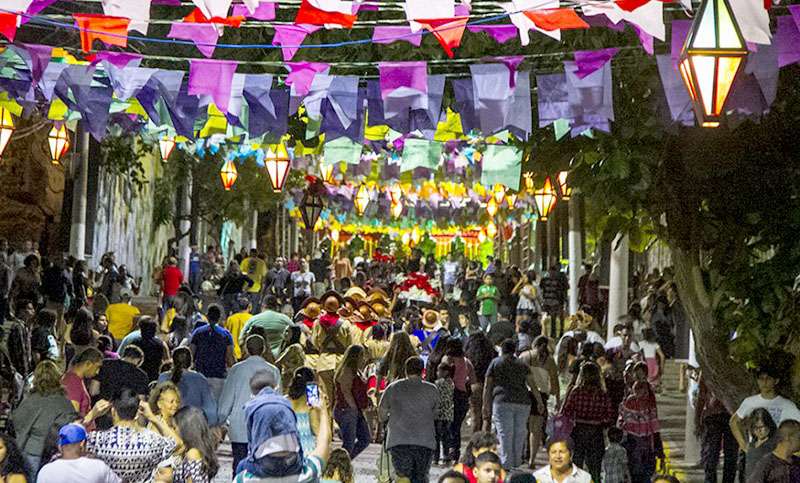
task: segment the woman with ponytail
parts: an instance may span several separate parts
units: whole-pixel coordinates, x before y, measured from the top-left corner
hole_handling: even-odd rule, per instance
[[[159,383],[168,381],[178,387],[181,400],[181,407],[190,406],[200,408],[205,414],[210,426],[216,425],[218,421],[217,408],[217,403],[213,395],[208,381],[205,376],[193,370],[193,362],[191,350],[186,347],[179,347],[172,351],[172,371],[161,373],[158,379]]]

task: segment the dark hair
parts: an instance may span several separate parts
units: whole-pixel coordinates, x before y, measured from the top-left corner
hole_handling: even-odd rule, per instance
[[[437,368],[445,355],[446,349],[451,338],[446,334],[441,334],[435,346],[428,357],[425,374],[428,381],[433,383],[436,379]]]
[[[644,340],[648,342],[655,342],[656,340],[656,335],[654,329],[647,327],[642,330],[642,334],[643,340]]]
[[[568,450],[571,455],[574,451],[574,443],[572,439],[568,437],[563,437],[559,438],[552,438],[547,441],[546,445],[546,449],[548,453],[552,446],[558,443],[562,443],[566,445]]]
[[[341,481],[346,483],[354,481],[353,475],[354,471],[351,459],[348,452],[343,448],[337,448],[332,451],[326,465],[323,477],[331,477],[337,470]],[[324,478],[323,481],[329,481]]]
[[[764,408],[756,408],[751,414],[749,418],[752,424],[759,420],[768,428],[769,434],[769,439],[775,434],[777,430],[777,426],[774,420],[769,412]]]
[[[121,419],[129,421],[135,419],[138,411],[140,400],[135,392],[128,388],[124,388],[114,395],[112,404],[115,411]]]
[[[265,349],[265,343],[264,338],[259,335],[249,335],[245,341],[245,348],[248,355],[259,356],[263,354]]]
[[[611,426],[607,431],[607,435],[610,442],[619,444],[622,441],[624,433],[621,429],[615,426]]]
[[[71,366],[77,366],[81,364],[87,363],[91,363],[100,362],[103,360],[103,355],[98,349],[93,347],[89,347],[74,356],[71,362]]]
[[[445,350],[445,355],[449,357],[464,357],[464,345],[460,338],[453,337],[447,340]]]
[[[30,268],[34,261],[39,262],[39,258],[34,254],[30,254],[24,258],[23,265],[26,267]]]
[[[271,294],[267,295],[264,299],[263,305],[266,309],[270,310],[274,310],[279,308],[278,298]]]
[[[173,366],[170,377],[170,381],[176,385],[180,382],[184,371],[188,370],[192,364],[192,354],[190,349],[186,347],[178,347],[172,351],[172,358]]]
[[[56,312],[52,310],[48,309],[43,309],[38,311],[35,317],[36,326],[51,328],[55,326],[58,317]],[[26,301],[25,305],[32,302]]]
[[[114,346],[113,345],[113,341],[110,336],[106,335],[100,335],[97,340],[97,349],[104,353],[107,351],[112,351]]]
[[[484,332],[477,332],[468,336],[465,345],[465,353],[466,357],[472,364],[477,374],[485,374],[491,362],[497,355],[495,348]]]
[[[679,479],[676,477],[672,475],[662,474],[653,475],[652,482],[655,483],[659,481],[665,481],[669,483],[681,483]]]
[[[424,362],[419,356],[413,356],[408,358],[405,362],[406,377],[411,376],[421,375],[424,369]]]
[[[499,457],[496,453],[489,451],[480,454],[475,458],[475,462],[474,467],[487,463],[499,465],[502,463]]]
[[[586,361],[581,365],[579,377],[581,382],[580,387],[594,387],[602,391],[601,380],[601,372],[599,366],[593,362]]]
[[[208,307],[206,314],[207,319],[210,325],[214,325],[218,324],[219,320],[221,319],[223,310],[219,304],[213,303]]]
[[[155,337],[158,326],[156,322],[149,316],[142,316],[139,320],[139,326],[141,337],[144,339],[151,339]]]
[[[513,339],[505,339],[501,344],[501,353],[504,355],[510,355],[516,352],[517,345]]]
[[[507,483],[536,483],[536,480],[532,473],[528,472],[520,471],[521,472],[516,472],[509,475],[507,479],[506,478]]]
[[[310,368],[302,366],[296,369],[294,372],[287,391],[288,398],[296,400],[302,397],[306,394],[306,385],[311,382],[314,382],[315,378],[314,372]]]
[[[274,388],[279,381],[276,381],[274,374],[270,371],[266,370],[260,370],[253,374],[249,381],[250,390],[252,394],[256,394],[266,387],[270,387]]]
[[[122,358],[133,358],[141,360],[144,360],[144,354],[142,350],[138,346],[132,345],[127,345],[120,356]]]
[[[17,474],[28,475],[28,466],[25,458],[17,445],[15,438],[3,433],[0,433],[0,438],[3,442],[6,448],[6,457],[0,464],[0,476],[5,477],[12,474]]]
[[[203,461],[206,472],[212,480],[215,477],[219,469],[219,465],[216,453],[216,441],[210,430],[206,417],[201,409],[193,406],[185,406],[176,412],[174,419],[179,435],[187,450],[192,449],[198,450],[203,455]]]
[[[94,317],[91,311],[84,307],[79,309],[75,314],[70,332],[70,340],[74,345],[83,346],[91,345],[95,342],[92,330],[93,328]]]
[[[438,483],[444,483],[448,481],[446,480],[453,479],[459,479],[465,483],[469,483],[468,479],[464,474],[452,469],[445,472],[447,473],[442,474],[438,480]]]
[[[448,376],[452,378],[454,376],[455,368],[454,366],[449,364],[443,363],[444,364],[439,364],[437,368],[437,372],[441,370],[444,370]]]
[[[480,448],[486,448],[498,446],[499,442],[496,435],[487,431],[478,431],[480,432],[473,433],[464,451],[461,463],[465,466],[470,467],[474,467],[475,461],[475,456],[473,455],[473,451]]]

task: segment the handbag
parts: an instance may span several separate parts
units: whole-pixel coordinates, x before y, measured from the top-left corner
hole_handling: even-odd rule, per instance
[[[550,417],[547,422],[546,431],[549,439],[560,440],[569,438],[574,427],[574,421],[570,418],[562,413],[557,413]]]

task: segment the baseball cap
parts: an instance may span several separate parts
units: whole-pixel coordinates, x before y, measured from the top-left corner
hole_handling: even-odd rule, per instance
[[[59,445],[62,446],[80,443],[86,440],[87,436],[84,427],[78,424],[72,423],[61,427],[59,431]]]

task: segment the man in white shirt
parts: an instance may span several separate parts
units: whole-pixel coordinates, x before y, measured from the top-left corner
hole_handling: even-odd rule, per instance
[[[574,465],[572,461],[572,444],[566,440],[560,440],[556,439],[549,442],[547,447],[549,464],[533,473],[537,483],[593,483],[590,474]]]
[[[295,313],[299,311],[303,301],[312,295],[312,289],[316,279],[314,273],[309,271],[309,265],[308,261],[304,259],[301,262],[299,271],[292,273],[291,277],[293,288],[292,304]]]
[[[741,422],[746,418],[757,408],[763,408],[767,410],[778,427],[784,420],[793,420],[800,421],[800,411],[793,402],[777,394],[777,387],[781,378],[780,371],[773,367],[767,366],[758,367],[756,375],[760,393],[747,398],[742,402],[730,421],[731,431],[742,449],[747,449],[747,441]]]
[[[60,458],[43,466],[38,474],[37,483],[118,483],[122,481],[111,469],[106,463],[99,459],[89,458],[83,455],[87,437],[85,429],[81,425],[72,423],[64,426],[59,430],[59,446],[61,454]]]
[[[448,260],[444,262],[442,267],[443,277],[443,283],[446,294],[450,294],[452,291],[456,283],[459,269],[459,263],[456,259],[455,254],[451,252]]]

